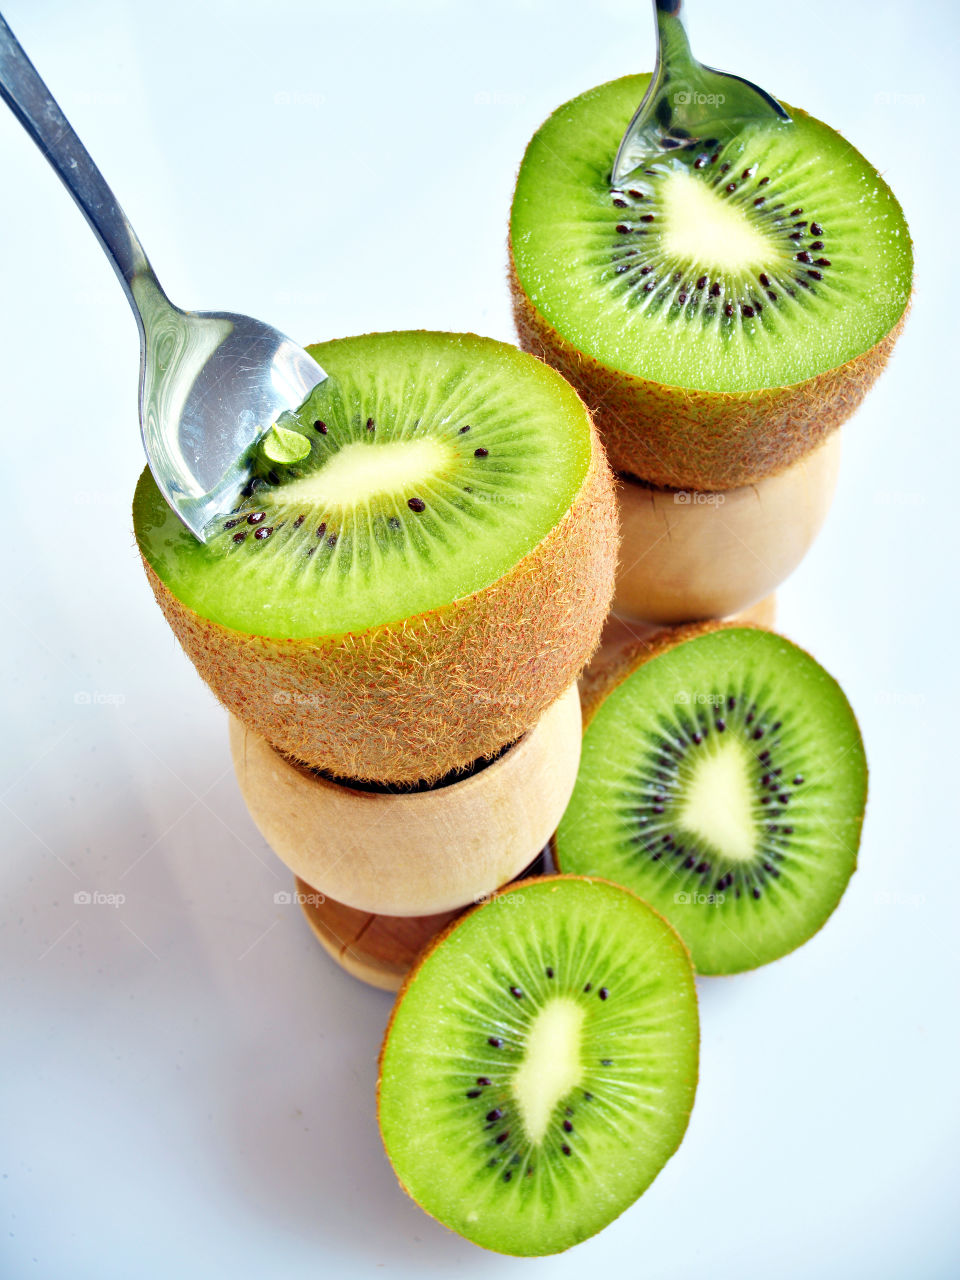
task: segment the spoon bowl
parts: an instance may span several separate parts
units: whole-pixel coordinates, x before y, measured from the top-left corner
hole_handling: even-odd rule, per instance
[[[85,216],[115,270],[137,320],[141,342],[140,409],[141,435],[150,469],[168,504],[201,542],[214,515],[230,511],[249,477],[251,450],[282,412],[295,410],[328,375],[303,349],[269,324],[235,313],[183,311],[170,302],[159,283],[137,236],[101,174],[6,23],[0,15],[0,94],[50,163]]]

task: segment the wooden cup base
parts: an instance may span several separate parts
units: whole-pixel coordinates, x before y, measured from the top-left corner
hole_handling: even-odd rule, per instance
[[[424,916],[402,917],[358,911],[321,894],[298,877],[296,883],[297,900],[312,931],[327,953],[352,976],[382,990],[397,991],[423,949],[444,929],[470,907]],[[520,873],[522,878],[550,870],[549,851],[545,849],[532,865]]]

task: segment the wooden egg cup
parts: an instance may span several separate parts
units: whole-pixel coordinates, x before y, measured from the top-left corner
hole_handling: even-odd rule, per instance
[[[433,938],[474,904],[451,911],[431,915],[399,917],[358,911],[326,897],[297,877],[296,884],[297,900],[312,931],[327,953],[351,975],[368,984],[383,990],[397,991],[421,952]],[[543,868],[553,865],[543,860],[549,855],[546,849],[530,866],[521,871],[520,877],[542,873]]]
[[[823,523],[834,495],[840,456],[840,432],[834,431],[812,452],[778,474],[749,486],[720,493],[701,493],[656,489],[622,476],[619,489],[622,540],[614,604],[616,615],[667,625],[725,617],[742,613],[774,591],[802,560]]]
[[[463,908],[516,877],[538,854],[554,831],[572,793],[580,758],[582,727],[578,689],[574,684],[541,718],[533,728],[489,764],[456,781],[424,790],[395,793],[350,786],[295,764],[233,718],[229,734],[234,767],[247,807],[265,839],[296,876],[342,906],[372,915],[433,916]]]

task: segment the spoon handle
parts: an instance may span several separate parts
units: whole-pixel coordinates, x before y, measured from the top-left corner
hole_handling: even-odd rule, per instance
[[[154,274],[139,240],[108,185],[5,21],[0,14],[0,94],[45,156],[81,210],[111,262],[142,329],[144,324],[133,291],[133,280],[146,278],[159,289]]]

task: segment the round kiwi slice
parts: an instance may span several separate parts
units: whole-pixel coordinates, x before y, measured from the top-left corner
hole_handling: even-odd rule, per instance
[[[852,412],[888,357],[910,299],[913,251],[903,213],[893,194],[872,166],[839,133],[793,106],[791,124],[753,124],[726,138],[659,156],[620,188],[610,187],[610,170],[620,137],[650,79],[634,75],[600,86],[564,105],[546,121],[527,147],[515,189],[510,231],[515,311],[522,343],[567,374],[594,407],[613,467],[664,487],[723,489],[745,484],[788,465]]]
[[[569,685],[594,648],[612,593],[616,532],[612,480],[588,413],[575,393],[553,370],[506,344],[470,335],[419,332],[374,334],[310,348],[332,376],[303,406],[263,437],[254,477],[237,509],[215,522],[204,545],[183,528],[146,470],[137,488],[133,511],[137,541],[161,607],[200,672],[230,710],[284,753],[339,776],[382,781],[431,780],[495,751],[524,732]]]
[[[530,1256],[560,1252],[596,1233],[627,1208],[651,1183],[683,1138],[696,1090],[699,1038],[696,994],[689,957],[674,929],[637,897],[617,885],[585,878],[554,876],[519,882],[456,922],[423,957],[400,993],[381,1051],[378,1097],[382,1140],[401,1185],[427,1213],[479,1245],[506,1254]]]
[[[779,635],[761,628],[710,624],[668,632],[646,650],[622,656],[588,694],[588,718],[577,784],[555,838],[556,863],[565,872],[607,876],[639,893],[678,928],[700,973],[731,973],[750,969],[785,955],[816,933],[835,909],[855,868],[867,789],[867,766],[857,721],[839,685],[812,657]]]

